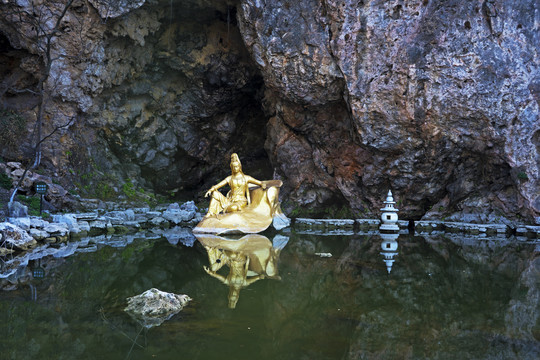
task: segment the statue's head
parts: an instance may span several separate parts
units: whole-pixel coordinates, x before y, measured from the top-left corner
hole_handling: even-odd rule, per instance
[[[220,270],[222,266],[228,263],[228,261],[227,256],[223,250],[216,247],[213,247],[205,246],[206,250],[207,250],[210,266],[211,271],[215,272],[219,270]]]
[[[240,160],[237,154],[235,153],[234,152],[231,156],[231,161],[230,163],[231,171],[234,173],[242,172],[242,168]]]
[[[243,287],[237,284],[232,284],[229,289],[228,304],[228,305],[230,309],[234,309],[239,299],[239,297],[240,291]]]

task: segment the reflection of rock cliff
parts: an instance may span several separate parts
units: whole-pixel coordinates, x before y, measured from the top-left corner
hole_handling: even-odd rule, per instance
[[[280,271],[285,274],[291,272],[295,276],[284,276],[277,293],[266,304],[270,309],[267,321],[269,331],[276,343],[292,344],[301,342],[302,334],[294,333],[292,328],[321,329],[321,343],[327,340],[324,334],[337,333],[347,327],[353,332],[347,353],[338,358],[349,359],[377,358],[392,359],[412,358],[423,359],[440,357],[489,359],[498,357],[511,358],[536,359],[540,353],[538,338],[538,283],[537,254],[533,244],[522,245],[505,242],[468,243],[434,237],[420,238],[399,237],[399,266],[394,267],[390,277],[378,254],[381,242],[378,237],[355,237],[342,242],[337,238],[330,242],[317,237],[294,237],[280,258]],[[322,259],[305,256],[316,251],[331,251],[335,256],[330,259]],[[326,309],[326,312],[303,317],[306,309]],[[280,358],[301,357],[301,349],[288,357],[275,355]],[[309,295],[295,299],[293,293]],[[346,304],[352,298],[355,302]]]
[[[116,178],[128,178],[160,190],[199,188],[203,178],[225,162],[226,156],[235,150],[246,158],[246,169],[261,169],[263,179],[272,177],[269,161],[284,181],[283,196],[313,208],[331,200],[369,211],[379,205],[380,195],[390,186],[405,204],[400,207],[403,216],[421,217],[430,209],[465,214],[477,211],[495,217],[500,213],[540,216],[538,160],[540,149],[538,54],[535,15],[540,10],[535,0],[513,1],[492,0],[480,2],[430,0],[398,1],[393,2],[313,0],[166,1],[119,3],[108,12],[105,1],[75,2],[54,47],[54,53],[76,55],[59,59],[53,69],[55,103],[65,114],[79,114],[78,122],[47,145],[47,159],[62,175],[70,177],[67,167],[93,167]],[[8,5],[0,5],[0,61],[5,64],[0,95],[4,104],[33,116],[35,99],[17,91],[31,84],[39,67],[38,50],[20,34],[31,31],[4,15]],[[58,110],[49,113],[53,122],[62,123]],[[3,150],[4,159],[16,156]]]

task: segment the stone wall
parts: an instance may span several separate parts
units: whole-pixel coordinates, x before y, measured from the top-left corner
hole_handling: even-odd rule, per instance
[[[364,214],[376,213],[389,187],[395,193],[401,217],[412,219],[444,217],[448,220],[492,222],[505,218],[540,221],[539,172],[540,144],[538,54],[537,1],[489,0],[468,1],[418,0],[409,1],[329,0],[248,0],[223,2],[216,0],[111,2],[96,1],[75,1],[65,19],[65,27],[54,43],[54,52],[65,55],[55,61],[48,84],[52,97],[48,112],[51,125],[64,123],[66,118],[77,117],[77,121],[46,144],[45,164],[67,182],[74,182],[85,171],[114,187],[128,180],[156,191],[186,191],[195,198],[212,183],[227,174],[229,153],[238,151],[248,174],[262,178],[274,176],[283,179],[284,211],[344,205]],[[26,114],[30,130],[37,100],[18,91],[36,82],[40,64],[39,49],[23,35],[31,31],[6,15],[12,0],[0,3],[0,43],[5,50],[0,60],[12,66],[2,73],[1,102]],[[24,146],[18,151],[0,150],[0,155],[10,160],[24,155]],[[22,10],[27,2],[17,2]]]
[[[241,4],[240,25],[246,44],[262,73],[268,90],[266,94],[270,119],[266,148],[278,173],[285,177],[292,177],[291,199],[311,206],[320,206],[335,193],[341,194],[354,209],[375,208],[386,188],[392,188],[401,203],[400,207],[411,217],[450,215],[461,219],[492,220],[499,214],[520,214],[529,218],[538,217],[540,209],[538,166],[540,132],[538,93],[538,32],[534,30],[538,4],[534,1],[332,1],[245,0]]]
[[[62,31],[52,41],[53,62],[46,86],[47,99],[45,133],[75,118],[68,128],[62,128],[44,144],[44,166],[66,182],[76,186],[78,191],[104,184],[117,192],[126,181],[162,193],[192,191],[206,186],[227,174],[230,153],[234,151],[241,154],[244,165],[255,177],[268,178],[273,174],[264,148],[266,121],[260,105],[261,78],[243,44],[237,25],[235,6],[221,1],[76,1],[69,8],[63,20]],[[5,106],[16,109],[26,117],[29,134],[36,118],[38,99],[21,93],[27,89],[35,87],[39,80],[43,53],[31,29],[36,20],[29,2],[9,1],[0,5],[0,38],[5,51],[0,58],[8,66],[3,74],[1,98]],[[20,149],[0,149],[0,156],[7,160],[23,160],[30,157],[31,148],[27,139]],[[67,1],[45,3],[44,9],[58,14]],[[27,18],[19,22],[16,16],[22,13]]]

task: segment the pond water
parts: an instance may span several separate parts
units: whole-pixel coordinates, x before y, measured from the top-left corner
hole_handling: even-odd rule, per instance
[[[379,234],[329,236],[293,234],[270,234],[252,239],[227,240],[207,238],[196,240],[189,236],[179,239],[150,236],[97,238],[61,246],[57,251],[43,252],[0,282],[0,352],[3,359],[356,359],[540,359],[539,299],[540,295],[540,253],[537,244],[496,239],[472,239],[443,234],[425,237],[402,234],[396,239],[382,239]],[[179,313],[157,327],[145,328],[124,312],[126,299],[153,287],[164,291],[190,295],[193,300]],[[2,272],[7,275],[10,259],[3,259]]]

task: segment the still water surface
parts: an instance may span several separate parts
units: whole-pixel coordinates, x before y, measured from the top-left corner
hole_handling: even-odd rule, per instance
[[[0,290],[0,358],[5,359],[492,359],[540,359],[539,323],[540,256],[537,243],[470,239],[447,235],[425,237],[405,235],[384,242],[380,235],[322,236],[304,234],[268,235],[219,244],[220,239],[179,239],[118,237],[88,241],[69,256],[50,255],[20,268]],[[190,295],[193,299],[184,310],[158,326],[146,329],[125,313],[126,299],[153,287],[164,291]],[[44,279],[36,279],[31,274],[32,269],[44,269]]]

